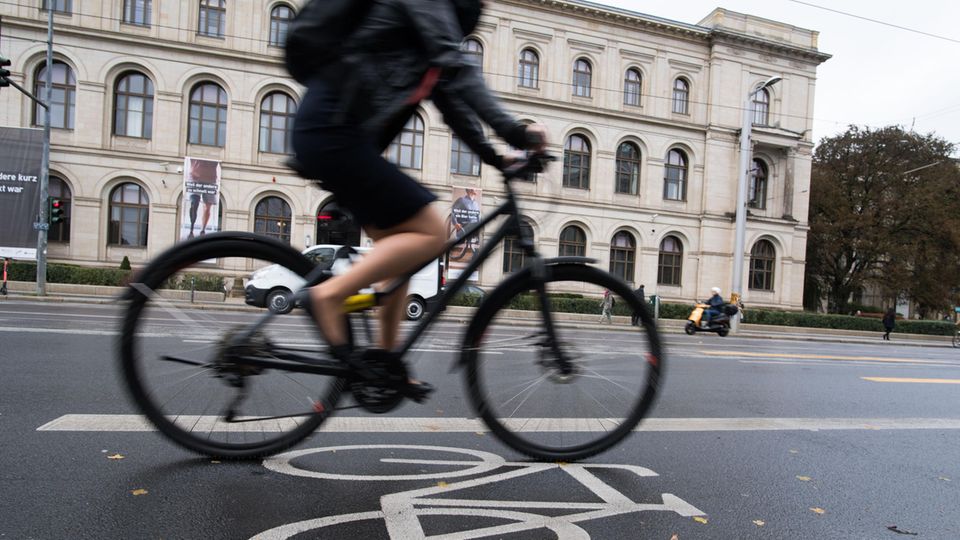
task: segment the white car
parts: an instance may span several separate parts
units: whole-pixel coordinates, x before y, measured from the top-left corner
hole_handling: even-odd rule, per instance
[[[254,272],[245,285],[245,300],[247,304],[257,307],[265,307],[278,314],[288,313],[295,307],[292,298],[292,292],[300,289],[305,283],[301,277],[279,265],[270,265]],[[405,309],[406,318],[410,320],[419,320],[424,315],[427,305],[441,290],[440,261],[437,259],[412,276],[408,288]],[[325,244],[308,247],[302,253],[315,264],[326,269],[332,269],[335,274],[344,271],[353,261],[349,258],[337,258],[337,253],[345,246]],[[353,257],[361,256],[372,248],[355,247]]]

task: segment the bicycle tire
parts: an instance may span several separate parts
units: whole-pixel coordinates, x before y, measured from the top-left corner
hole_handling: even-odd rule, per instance
[[[575,335],[595,321],[598,312],[575,316],[576,322],[554,320],[554,327],[563,348],[579,367],[580,373],[567,380],[541,365],[550,348],[544,344],[542,316],[533,311],[520,318],[505,311],[538,298],[528,294],[539,283],[529,268],[521,270],[496,288],[479,307],[464,337],[461,357],[468,394],[475,411],[495,436],[511,448],[536,459],[572,461],[584,459],[606,450],[623,440],[647,414],[658,393],[665,361],[655,323],[648,310],[625,282],[608,273],[586,265],[565,263],[547,266],[543,282],[548,294],[572,290],[595,295],[606,289],[616,296],[614,308],[620,331],[599,338]],[[570,299],[587,308],[595,309],[597,301],[591,298],[587,300]],[[521,338],[499,338],[498,333],[520,332]],[[553,314],[563,298],[555,297],[551,301]],[[630,325],[633,311],[639,315],[639,326]],[[522,326],[537,318],[531,334]],[[588,351],[584,343],[592,339],[597,341],[594,349]],[[498,350],[505,343],[510,347],[508,355]],[[516,347],[524,343],[532,344],[532,348]],[[529,412],[518,412],[529,403]],[[573,342],[578,343],[582,350],[574,350]],[[639,371],[632,377],[628,370]],[[554,418],[559,410],[563,418]],[[598,358],[587,358],[595,352]]]
[[[196,305],[171,299],[178,293],[162,288],[189,275],[192,270],[209,272],[212,259],[222,267],[236,267],[246,272],[246,267],[232,264],[254,262],[278,265],[301,277],[313,270],[313,264],[301,254],[278,241],[248,233],[217,233],[179,244],[160,255],[139,273],[129,291],[118,344],[120,364],[126,389],[141,412],[163,435],[191,451],[217,458],[234,459],[259,458],[283,451],[310,435],[331,414],[345,385],[344,378],[294,373],[273,369],[262,369],[253,374],[249,368],[238,368],[247,396],[239,405],[230,405],[239,392],[230,388],[229,376],[210,366],[224,331],[245,328],[265,311],[238,310],[234,311],[196,309]],[[322,354],[325,349],[311,316],[301,309],[294,313],[272,317],[262,331],[264,349],[293,340],[314,339],[321,344],[307,352]],[[225,407],[238,409],[240,422],[225,421]],[[285,418],[275,417],[285,412],[293,415]]]

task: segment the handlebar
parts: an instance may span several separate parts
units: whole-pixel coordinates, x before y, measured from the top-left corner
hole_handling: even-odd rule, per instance
[[[543,171],[545,167],[546,163],[557,160],[555,156],[542,152],[527,152],[524,157],[515,161],[501,171],[505,181],[517,178],[524,178]]]

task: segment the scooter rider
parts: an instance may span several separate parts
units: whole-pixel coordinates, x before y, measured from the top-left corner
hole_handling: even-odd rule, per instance
[[[718,316],[722,314],[721,307],[726,303],[721,296],[721,290],[718,286],[711,289],[712,295],[705,303],[709,305],[709,308],[704,311],[703,318],[703,326],[709,326],[710,322],[714,316]]]

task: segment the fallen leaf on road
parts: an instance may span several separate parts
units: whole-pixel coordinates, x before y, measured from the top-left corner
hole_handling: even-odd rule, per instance
[[[824,509],[817,507],[813,507],[809,509],[815,513],[820,514],[820,515],[825,514],[826,511]]]
[[[218,460],[211,460],[210,463],[215,464],[219,464],[222,463]]]
[[[801,481],[810,481],[811,479],[811,477],[807,476],[797,475],[796,478]]]
[[[119,460],[124,459],[124,456],[118,453],[113,455],[107,456],[107,459],[115,460]]]
[[[765,525],[765,522],[761,520],[753,520],[753,522],[756,526],[761,527]]]
[[[480,436],[484,436],[485,434],[482,432],[475,432],[476,435]]]
[[[677,534],[673,534],[670,539],[671,540],[679,540],[679,538]]]
[[[448,486],[447,482],[443,481],[439,481],[437,484],[437,487],[444,488],[445,488]]]
[[[799,453],[799,451],[794,449],[790,449],[788,453],[795,454]]]
[[[692,518],[699,523],[703,524],[707,524],[709,520],[705,517],[700,516],[696,516]]]
[[[908,531],[900,529],[899,529],[897,525],[891,525],[887,527],[887,529],[897,533],[900,534],[917,536],[919,534],[917,533]]]
[[[145,495],[149,492],[145,489],[139,488],[131,491],[132,495],[135,496]]]
[[[950,478],[941,476],[941,477],[937,478],[940,480],[949,482],[950,480],[951,482]]]

